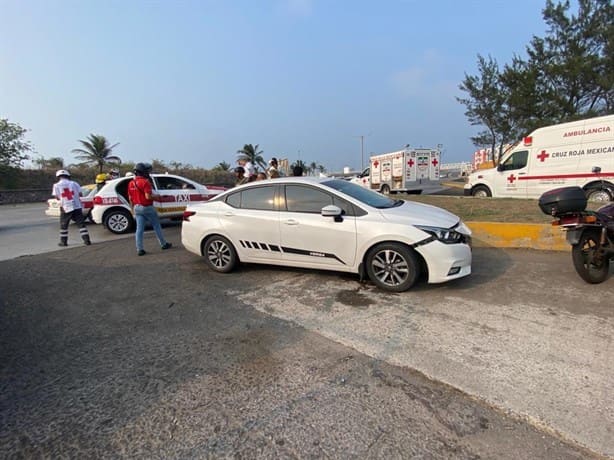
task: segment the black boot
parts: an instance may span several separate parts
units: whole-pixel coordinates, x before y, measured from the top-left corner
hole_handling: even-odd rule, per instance
[[[84,237],[83,235],[83,241],[85,245],[91,245],[91,241],[89,235],[85,235]]]
[[[60,240],[60,243],[59,241],[58,246],[65,247],[67,246],[67,239],[66,237],[62,237]]]

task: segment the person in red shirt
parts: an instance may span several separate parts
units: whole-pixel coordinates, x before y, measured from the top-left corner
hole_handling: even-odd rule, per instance
[[[135,178],[128,185],[128,192],[130,203],[132,207],[136,222],[136,249],[139,256],[145,255],[144,244],[143,239],[145,226],[148,221],[152,226],[163,251],[169,248],[173,245],[166,241],[163,234],[157,212],[153,205],[153,201],[159,199],[158,195],[154,194],[150,180],[150,174],[152,169],[151,165],[143,163],[137,163],[134,170]]]

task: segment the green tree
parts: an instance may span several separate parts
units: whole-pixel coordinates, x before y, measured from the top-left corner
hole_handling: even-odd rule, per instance
[[[578,0],[578,14],[570,13],[570,1],[556,3],[548,0],[542,14],[549,33],[543,38],[534,36],[526,50],[529,59],[515,58],[511,66],[506,66],[503,75],[504,82],[517,94],[511,102],[512,111],[526,132],[541,126],[611,113],[614,109],[614,4],[609,0]]]
[[[110,145],[105,137],[101,135],[91,134],[86,140],[79,140],[83,148],[73,149],[72,152],[77,154],[75,158],[82,160],[87,164],[94,164],[98,165],[101,174],[105,165],[109,163],[121,163],[121,158],[112,154],[113,149],[120,143]]]
[[[64,168],[64,162],[63,158],[59,157],[54,157],[47,159],[41,156],[41,157],[34,159],[33,161],[40,169],[51,170],[56,170]]]
[[[25,141],[24,137],[27,130],[19,125],[14,123],[10,123],[7,119],[0,119],[0,166],[5,167],[21,167],[21,162],[29,158],[28,153],[33,150],[29,141]]]
[[[465,78],[458,88],[467,93],[468,97],[456,99],[466,107],[465,114],[472,125],[486,128],[470,139],[477,146],[489,146],[492,152],[499,150],[500,154],[505,143],[515,139],[508,112],[508,100],[509,94],[508,90],[501,81],[499,67],[497,61],[490,56],[487,59],[478,54],[478,77],[465,74]]]
[[[478,55],[478,76],[466,76],[459,88],[467,93],[467,98],[457,98],[467,109],[465,113],[471,125],[482,125],[485,129],[472,139],[476,145],[501,146],[541,126],[611,113],[614,111],[614,4],[609,0],[578,0],[577,14],[570,13],[570,1],[555,2],[548,0],[542,14],[547,27],[547,34],[542,38],[534,36],[526,49],[527,59],[517,55],[500,72],[496,61],[491,58],[487,60]]]
[[[228,163],[223,161],[219,163],[213,168],[213,170],[218,171],[228,171],[231,169],[231,165]]]
[[[255,166],[260,166],[264,171],[266,168],[266,163],[262,155],[264,151],[258,151],[259,145],[245,144],[243,148],[237,151],[238,159],[243,159],[251,161]]]

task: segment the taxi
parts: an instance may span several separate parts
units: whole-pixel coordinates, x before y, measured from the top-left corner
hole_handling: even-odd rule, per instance
[[[169,174],[160,174],[152,173],[150,176],[154,193],[160,196],[159,201],[154,201],[154,205],[160,219],[176,219],[180,220],[188,204],[207,201],[211,198],[224,191],[226,187],[216,186],[206,186],[181,176]],[[128,197],[128,185],[134,176],[128,176],[109,181],[93,196],[93,205],[91,216],[93,222],[102,224],[111,232],[115,234],[122,234],[134,231],[135,223]]]
[[[96,184],[89,184],[87,185],[81,186],[81,198],[83,216],[91,221],[92,218],[91,213],[93,206],[93,201],[97,188]],[[52,217],[59,217],[61,213],[61,202],[54,197],[47,200],[48,207],[45,211],[45,215]]]

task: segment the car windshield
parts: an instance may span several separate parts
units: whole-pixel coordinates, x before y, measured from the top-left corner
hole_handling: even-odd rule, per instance
[[[404,202],[401,200],[393,200],[381,194],[365,188],[359,185],[343,180],[337,179],[333,179],[328,181],[322,182],[322,185],[326,186],[343,193],[363,203],[372,207],[381,209],[395,207],[400,205]]]

